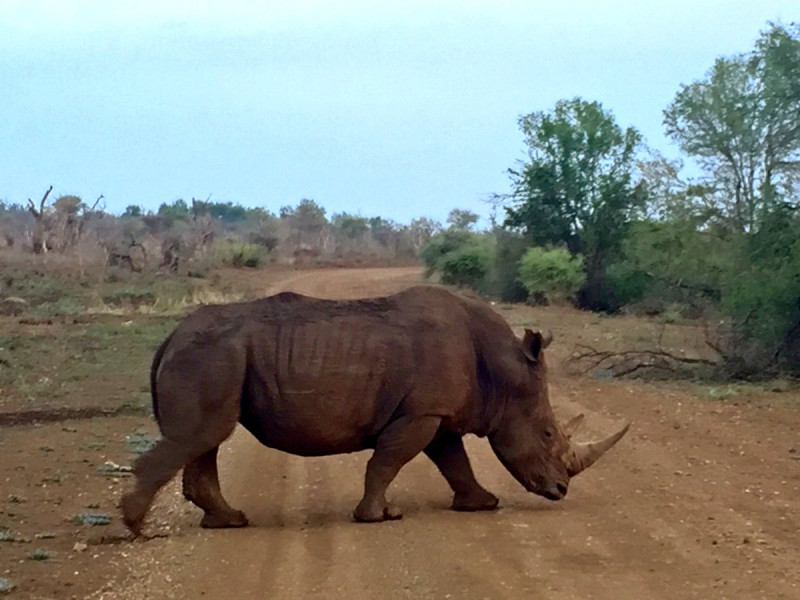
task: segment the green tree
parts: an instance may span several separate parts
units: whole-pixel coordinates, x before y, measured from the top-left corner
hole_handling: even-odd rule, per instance
[[[773,25],[761,35],[752,52],[728,58],[718,58],[704,79],[682,86],[663,116],[666,132],[686,154],[696,159],[705,174],[704,183],[713,190],[714,216],[736,231],[753,232],[763,215],[795,193],[800,176],[800,38],[800,25],[787,26]]]
[[[452,230],[471,231],[479,218],[477,214],[469,210],[456,208],[451,210],[447,218],[447,222]]]
[[[137,205],[128,205],[124,211],[121,216],[124,218],[129,218],[138,217],[142,216],[143,212],[141,206]]]
[[[413,219],[408,229],[412,246],[418,253],[437,233],[441,232],[442,228],[440,222],[425,217]]]
[[[647,299],[650,308],[661,310],[676,302],[702,306],[718,302],[721,296],[722,282],[726,272],[731,268],[731,244],[718,228],[699,228],[696,222],[684,219],[657,221],[642,221],[633,224],[623,244],[620,258],[608,267],[608,276],[616,297],[624,305]]]
[[[325,213],[325,209],[312,199],[302,199],[296,207],[286,206],[281,207],[280,212],[280,218],[288,220],[293,227],[301,231],[317,231],[322,229],[328,223]]]
[[[552,112],[537,112],[521,117],[519,122],[528,150],[528,158],[518,170],[509,169],[512,183],[511,206],[507,206],[505,226],[523,231],[533,245],[565,245],[571,253],[584,255],[588,285],[581,304],[591,308],[606,308],[608,300],[603,298],[605,270],[625,236],[631,218],[644,208],[647,198],[645,186],[637,180],[635,157],[642,139],[634,128],[621,129],[611,114],[598,103],[576,99],[559,101]]]
[[[795,211],[785,206],[780,206],[762,216],[758,232],[737,236],[728,245],[732,264],[723,276],[721,305],[725,313],[731,318],[734,333],[741,337],[728,344],[728,354],[739,362],[733,365],[735,375],[761,377],[772,374],[778,368],[784,368],[796,374],[800,373],[800,219]]]
[[[331,216],[331,223],[335,230],[341,234],[345,239],[354,240],[362,239],[370,230],[368,219],[357,215],[353,215],[346,213],[338,213]]]
[[[220,202],[193,200],[192,209],[195,215],[207,214],[214,218],[227,223],[234,223],[244,221],[247,216],[247,209],[238,204],[234,204],[229,201],[224,203]]]
[[[80,197],[73,195],[61,195],[53,204],[53,208],[59,213],[66,215],[77,215],[80,211],[85,209],[86,206]]]
[[[172,204],[162,203],[159,207],[157,215],[168,221],[185,221],[189,219],[191,215],[189,206],[187,204],[183,199],[177,199]]]
[[[368,221],[372,238],[383,246],[389,247],[395,240],[398,229],[396,225],[393,221],[379,217],[371,217]]]

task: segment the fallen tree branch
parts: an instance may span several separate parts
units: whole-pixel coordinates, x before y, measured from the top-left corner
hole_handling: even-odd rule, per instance
[[[580,373],[584,374],[597,369],[603,369],[611,373],[611,377],[622,377],[630,375],[636,372],[649,369],[674,372],[682,366],[700,366],[719,367],[720,362],[705,358],[681,356],[662,349],[653,349],[614,351],[602,351],[586,345],[576,345],[572,355],[567,359],[568,363],[581,365]]]

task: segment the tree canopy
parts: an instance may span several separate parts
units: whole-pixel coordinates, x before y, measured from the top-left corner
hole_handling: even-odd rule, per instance
[[[622,129],[609,111],[604,110],[600,103],[576,99],[558,101],[553,111],[531,113],[520,118],[519,122],[528,150],[528,160],[518,169],[509,169],[512,182],[511,206],[507,207],[505,225],[522,230],[534,245],[565,245],[572,253],[584,255],[589,285],[601,279],[608,259],[618,247],[631,219],[644,205],[646,198],[645,188],[637,181],[635,158],[641,139],[640,134],[633,128]]]
[[[736,231],[754,231],[766,212],[789,199],[800,178],[800,40],[800,25],[785,26],[774,25],[762,33],[752,52],[727,58],[718,58],[703,79],[681,87],[673,101],[663,113],[666,132],[686,154],[696,159],[704,173],[702,181],[710,194],[714,217]]]

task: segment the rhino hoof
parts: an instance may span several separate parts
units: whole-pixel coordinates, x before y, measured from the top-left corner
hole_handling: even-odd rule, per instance
[[[385,520],[398,520],[402,518],[402,512],[398,506],[390,503],[387,503],[386,507],[384,507],[383,514]]]
[[[492,510],[496,509],[499,502],[498,498],[489,492],[481,489],[480,492],[462,495],[456,494],[453,500],[452,509],[456,511],[462,511],[469,512],[473,511]]]
[[[244,513],[240,511],[235,511],[233,514],[222,515],[206,513],[201,521],[201,527],[206,528],[238,528],[247,526],[249,522]]]
[[[367,508],[360,504],[356,509],[353,514],[354,519],[359,522],[380,522],[388,520],[397,520],[402,518],[402,513],[399,508],[395,505],[388,503],[383,507],[373,507]]]
[[[135,494],[126,494],[121,501],[121,507],[123,515],[123,520],[126,526],[129,530],[134,538],[138,537],[141,533],[146,507],[143,508],[143,504]]]

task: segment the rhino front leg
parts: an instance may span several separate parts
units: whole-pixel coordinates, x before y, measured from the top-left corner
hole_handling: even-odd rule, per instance
[[[425,448],[425,453],[436,465],[448,482],[454,493],[452,508],[459,511],[493,510],[498,506],[498,498],[482,487],[476,480],[473,472],[460,435],[454,434],[445,434],[438,437]]]
[[[378,437],[374,453],[367,465],[364,496],[354,511],[354,519],[361,522],[374,522],[401,518],[403,513],[395,506],[387,503],[385,496],[386,489],[403,466],[428,446],[436,433],[441,421],[439,417],[428,416],[416,418],[404,417],[389,424]]]

